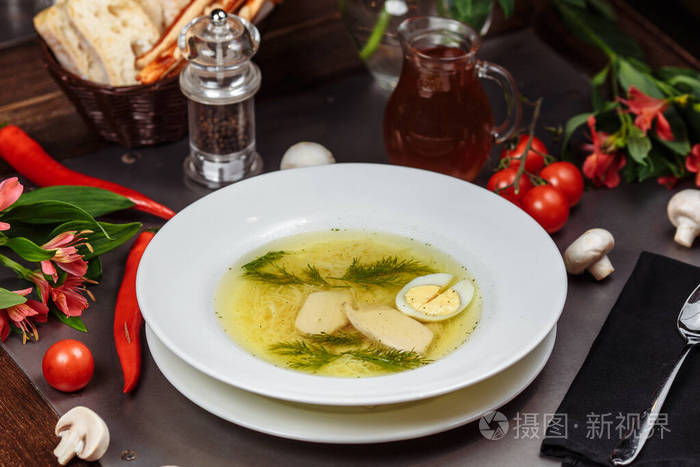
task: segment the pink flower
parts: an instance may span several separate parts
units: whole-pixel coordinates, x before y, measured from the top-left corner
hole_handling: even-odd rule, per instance
[[[0,211],[5,209],[10,206],[19,198],[23,191],[23,186],[19,182],[17,177],[12,177],[1,182],[0,183]],[[4,222],[0,222],[0,231],[5,231],[10,229],[10,224]]]
[[[597,132],[595,129],[595,118],[592,114],[587,121],[591,134],[592,144],[584,145],[584,149],[593,151],[585,160],[582,168],[585,176],[590,179],[597,186],[605,186],[611,189],[620,183],[619,170],[626,165],[626,161],[624,155],[614,150],[609,135],[603,132]]]
[[[700,143],[693,145],[690,153],[686,156],[685,163],[686,168],[689,172],[696,173],[695,182],[696,186],[700,187]]]
[[[42,273],[38,271],[33,271],[29,277],[29,279],[34,283],[36,287],[41,300],[43,304],[46,304],[49,296],[50,286],[48,282],[44,277]]]
[[[52,288],[50,292],[51,297],[56,306],[67,316],[80,316],[84,309],[88,308],[88,300],[82,294],[83,292],[89,295],[94,300],[93,296],[84,286],[85,278],[69,274],[64,283],[60,286]]]
[[[6,310],[0,310],[0,342],[4,342],[7,338],[10,332],[10,326],[9,321]]]
[[[674,176],[664,176],[662,177],[658,177],[657,179],[657,183],[669,189],[673,189],[678,180],[678,178]]]
[[[90,246],[79,235],[77,231],[69,231],[59,234],[41,247],[46,250],[55,250],[55,256],[49,260],[41,261],[41,267],[44,274],[51,275],[56,282],[57,274],[52,261],[56,263],[59,267],[68,273],[77,276],[82,277],[87,271],[88,266],[81,254],[77,252],[77,247],[83,245]]]
[[[658,99],[645,95],[633,85],[631,85],[628,92],[629,100],[618,98],[620,102],[625,103],[629,109],[628,111],[636,115],[635,123],[645,134],[651,128],[653,120],[656,118],[656,131],[659,138],[670,141],[675,140],[669,123],[663,113],[670,105],[668,101],[664,99]]]
[[[46,322],[49,309],[45,304],[29,299],[24,303],[12,306],[5,310],[10,320],[18,327],[22,330],[23,336],[23,343],[27,342],[27,334],[33,335],[35,340],[38,340],[38,333],[33,321],[40,322]],[[15,291],[13,292],[23,296],[27,295],[32,291],[32,287],[31,288]]]

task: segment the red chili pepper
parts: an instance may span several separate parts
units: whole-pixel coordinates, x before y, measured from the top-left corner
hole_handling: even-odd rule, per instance
[[[128,256],[124,275],[118,295],[115,310],[113,331],[115,343],[124,378],[123,392],[128,394],[136,385],[140,376],[141,362],[141,330],[143,319],[138,305],[135,288],[136,274],[140,260],[148,244],[155,234],[150,231],[144,231],[137,238],[130,251]]]
[[[0,129],[0,156],[7,162],[20,174],[39,186],[69,185],[88,186],[105,189],[126,197],[134,203],[136,209],[149,213],[167,220],[175,215],[174,211],[156,202],[136,191],[117,184],[86,175],[69,169],[51,157],[41,146],[18,127],[12,124]]]

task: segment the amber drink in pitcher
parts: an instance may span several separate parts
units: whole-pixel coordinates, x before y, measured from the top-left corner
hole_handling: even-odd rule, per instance
[[[384,118],[384,142],[391,163],[443,172],[469,181],[474,179],[485,162],[493,142],[500,143],[509,138],[520,123],[521,113],[518,91],[510,74],[503,67],[476,59],[480,40],[476,32],[462,22],[440,17],[415,17],[404,20],[397,30],[404,53],[403,67],[398,83],[387,105]],[[490,79],[499,84],[505,93],[507,108],[507,119],[500,127],[494,127],[492,110],[479,79]]]

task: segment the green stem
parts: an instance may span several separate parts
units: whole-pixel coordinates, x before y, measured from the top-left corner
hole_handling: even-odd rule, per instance
[[[610,66],[610,77],[613,96],[613,100],[616,102],[619,96],[618,85],[619,87],[618,78],[618,69],[619,65],[616,58],[612,58],[608,66]]]
[[[445,17],[449,17],[451,16],[448,11],[444,0],[437,0],[436,3],[437,12],[439,16]]]
[[[392,16],[387,12],[385,7],[383,6],[381,11],[374,26],[370,36],[365,44],[358,54],[362,60],[366,60],[371,57],[379,46]]]
[[[4,255],[0,254],[0,264],[1,264],[13,270],[20,278],[29,280],[28,279],[32,273],[32,271],[28,269]]]
[[[591,41],[595,45],[599,48],[611,59],[615,58],[617,55],[598,35],[594,30],[590,28],[586,22],[580,19],[573,9],[567,6],[562,2],[558,1],[554,1],[553,4],[558,11],[569,20],[571,24],[576,26],[580,32],[584,33]]]
[[[536,124],[539,118],[542,102],[542,98],[538,98],[536,101],[532,119],[530,123],[528,133],[529,137],[526,145],[520,156],[520,163],[513,183],[514,193],[519,195],[520,187],[520,180],[525,171],[525,164],[528,154],[532,147],[532,143]]]

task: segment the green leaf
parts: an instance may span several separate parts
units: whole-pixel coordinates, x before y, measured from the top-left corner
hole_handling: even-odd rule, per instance
[[[584,8],[586,8],[586,1],[584,0],[559,0],[563,3],[565,3],[575,7]]]
[[[626,59],[629,63],[631,65],[639,71],[640,71],[649,75],[651,75],[653,70],[652,69],[648,64],[643,61],[633,57],[627,57]]]
[[[492,0],[448,0],[449,9],[452,17],[469,25],[478,32],[482,28],[492,9]]]
[[[17,221],[12,221],[10,233],[14,236],[19,237],[24,237],[29,239],[38,245],[41,245],[45,243],[50,239],[49,235],[50,231],[53,227],[52,226],[31,224]]]
[[[88,331],[86,326],[80,317],[71,317],[67,316],[62,312],[51,305],[50,309],[51,313],[62,322],[68,326],[81,332],[87,333]]]
[[[648,155],[647,164],[638,168],[637,180],[641,182],[650,178],[654,178],[671,174],[675,175],[674,170],[675,164],[668,157],[674,157],[661,147],[654,145]]]
[[[700,80],[686,76],[677,76],[668,80],[668,84],[674,87],[680,91],[687,93],[692,94],[696,97],[700,98]]]
[[[674,137],[673,141],[662,140],[656,136],[656,131],[652,129],[655,139],[665,146],[681,156],[685,156],[689,153],[691,148],[685,123],[680,115],[676,110],[674,106],[670,106],[664,113],[664,115],[670,124]]]
[[[55,281],[54,282],[55,286],[60,286],[64,284],[68,276],[68,273],[58,266],[57,268],[55,268],[57,276],[57,280]]]
[[[103,230],[96,220],[87,212],[81,208],[70,203],[59,201],[39,201],[34,203],[10,207],[0,215],[3,220],[10,223],[14,221],[18,221],[30,224],[53,224],[70,221],[77,220],[85,221],[89,229]]]
[[[604,67],[604,68],[591,78],[591,82],[593,86],[598,87],[604,85],[608,75],[610,69],[610,65],[609,64]]]
[[[630,155],[635,161],[641,165],[647,165],[647,156],[652,146],[651,142],[648,137],[644,135],[640,129],[633,125],[627,138],[627,147]]]
[[[690,68],[674,67],[660,67],[656,72],[658,76],[662,79],[667,80],[673,77],[678,76],[685,76],[696,79],[700,79],[700,72],[697,71]]]
[[[599,48],[611,58],[618,56],[623,56],[639,58],[644,58],[641,50],[637,43],[631,38],[620,31],[616,23],[604,17],[588,11],[584,8],[573,6],[568,2],[560,1],[553,2],[553,6],[558,10],[564,22],[574,35]]]
[[[619,64],[618,78],[621,86],[627,93],[631,85],[633,85],[645,94],[655,98],[663,98],[665,97],[658,87],[655,83],[653,78],[649,74],[634,67],[630,62],[620,59]]]
[[[614,10],[612,6],[605,0],[587,0],[587,3],[593,7],[597,11],[606,19],[613,22],[616,21],[616,15]]]
[[[562,155],[566,156],[567,152],[567,147],[570,139],[575,130],[586,122],[591,113],[582,113],[584,114],[579,114],[572,117],[567,121],[565,128],[564,137],[562,145]]]
[[[690,69],[674,67],[662,67],[656,71],[656,74],[659,78],[675,88],[684,93],[691,93],[700,99],[700,73],[694,70]]]
[[[88,279],[92,280],[96,282],[101,282],[103,272],[101,259],[98,257],[91,259],[88,263],[88,269],[84,277]]]
[[[54,258],[55,252],[51,250],[45,250],[27,238],[21,237],[11,237],[13,238],[0,239],[0,243],[10,248],[18,255],[27,261],[34,262],[38,262]]]
[[[500,5],[504,12],[506,18],[510,17],[510,15],[514,12],[515,4],[515,0],[498,0],[499,5]]]
[[[624,181],[629,184],[638,181],[638,175],[640,166],[632,159],[628,159],[626,165],[619,171]]]
[[[593,107],[596,112],[602,109],[605,103],[605,102],[598,89],[605,84],[610,69],[610,65],[608,65],[602,69],[602,70],[592,77],[591,81],[592,87]]]
[[[20,304],[25,303],[27,299],[23,296],[8,290],[4,288],[0,288],[0,309],[4,309]]]
[[[98,217],[112,212],[127,209],[133,206],[133,203],[127,198],[107,190],[93,187],[77,186],[53,186],[51,187],[39,188],[32,191],[23,193],[13,206],[32,204],[41,201],[62,201],[71,204],[80,208],[94,217]]]
[[[123,224],[115,224],[102,222],[98,222],[101,230],[85,235],[86,241],[92,246],[93,251],[84,253],[84,259],[89,260],[102,255],[116,248],[134,236],[140,229],[142,224],[138,222]],[[90,227],[88,223],[81,221],[73,221],[64,223],[56,227],[51,234],[53,236],[65,231],[74,230],[84,230]],[[103,230],[108,235],[102,234]]]
[[[670,97],[674,97],[682,94],[682,92],[664,81],[656,80],[656,84],[659,88],[666,96]]]
[[[684,107],[686,108],[681,108],[680,111],[683,117],[690,135],[689,136],[691,141],[700,141],[700,110],[696,110],[689,106]]]

